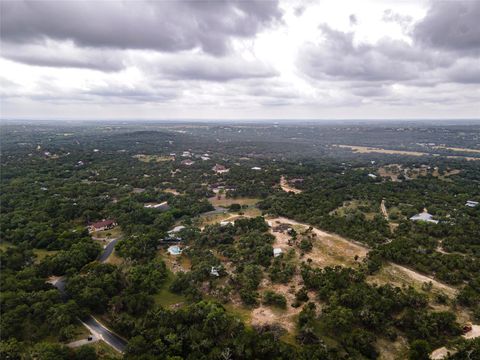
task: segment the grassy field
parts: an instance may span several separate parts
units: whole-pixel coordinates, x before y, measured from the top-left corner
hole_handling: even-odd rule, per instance
[[[123,263],[124,261],[123,259],[116,254],[115,250],[113,250],[112,254],[107,258],[106,263],[108,263],[114,265],[119,265]]]
[[[174,274],[169,270],[168,276],[165,282],[162,287],[159,291],[154,297],[155,303],[164,307],[169,307],[175,304],[184,302],[186,297],[179,295],[175,294],[170,291],[169,288],[174,279]]]
[[[123,355],[119,353],[113,349],[103,341],[101,340],[91,345],[96,349],[97,355],[99,359],[109,359],[107,360],[116,359],[122,359]]]
[[[198,222],[197,226],[201,227],[204,226],[213,224],[218,223],[225,220],[234,220],[239,217],[254,217],[261,216],[261,212],[259,209],[252,206],[247,207],[249,208],[244,209],[239,213],[232,213],[228,212],[210,215],[201,215],[198,218]]]
[[[41,261],[48,256],[52,256],[59,252],[58,251],[52,250],[38,249],[34,249],[33,251],[36,256],[36,258],[35,262],[37,262],[37,263]]]
[[[243,206],[245,205],[250,206],[254,205],[260,201],[262,199],[254,198],[226,198],[223,194],[219,200],[217,196],[209,198],[209,200],[212,205],[217,206],[227,207],[235,203]]]
[[[162,162],[171,161],[175,160],[175,157],[171,156],[155,155],[138,154],[133,156],[133,157],[143,162]]]
[[[33,253],[34,253],[36,257],[35,262],[37,263],[41,261],[46,257],[55,255],[58,251],[53,250],[37,249],[33,249]],[[11,247],[14,247],[14,245],[10,243],[6,242],[1,242],[0,245],[0,250],[4,251]]]
[[[380,212],[371,211],[371,205],[367,202],[358,200],[346,201],[341,207],[334,210],[329,214],[343,217],[347,215],[356,211],[362,212],[365,216],[367,220],[371,220]]]
[[[7,242],[3,241],[1,242],[0,243],[0,250],[4,251],[8,249],[8,248],[13,246],[13,245]]]
[[[115,227],[115,228],[107,230],[93,232],[91,235],[96,238],[118,238],[118,237],[122,236],[122,231],[120,227],[119,226]]]

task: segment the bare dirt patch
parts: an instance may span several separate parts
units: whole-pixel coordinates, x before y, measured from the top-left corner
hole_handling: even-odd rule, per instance
[[[472,325],[472,330],[467,333],[463,336],[466,339],[471,339],[475,338],[480,337],[480,325]]]
[[[380,271],[374,275],[368,277],[367,281],[371,283],[375,283],[380,285],[389,284],[400,287],[405,286],[411,286],[421,291],[422,284],[430,282],[433,284],[432,292],[440,292],[452,298],[454,298],[457,292],[457,289],[442,283],[436,280],[400,265],[392,263],[389,263],[384,265]]]
[[[167,188],[162,191],[169,193],[170,193],[176,196],[182,195],[182,194],[174,189],[168,188]]]
[[[390,150],[381,148],[371,147],[360,146],[340,145],[334,145],[341,148],[346,148],[350,149],[354,152],[359,153],[377,153],[392,154],[401,155],[420,156],[431,155],[428,153],[421,152],[402,150]]]
[[[459,156],[454,155],[446,156],[439,154],[435,154],[423,152],[404,150],[390,150],[381,148],[373,147],[358,146],[344,145],[333,145],[340,148],[346,148],[351,150],[356,153],[378,153],[399,155],[418,156],[434,156],[438,157],[443,156],[447,158],[458,159],[464,159],[470,161],[480,161],[480,158],[473,157]]]
[[[465,152],[480,153],[480,149],[476,149],[462,148],[455,147],[437,146],[432,147],[435,149],[443,149],[455,151],[461,152]]]
[[[398,336],[396,340],[393,342],[387,339],[383,338],[379,338],[376,343],[376,347],[379,352],[379,360],[398,360],[407,358],[408,346],[408,342],[403,336]]]
[[[321,267],[337,265],[350,266],[354,267],[356,263],[354,256],[358,255],[358,261],[361,261],[368,253],[369,249],[363,245],[335,234],[331,234],[313,227],[313,231],[317,236],[317,240],[314,241],[314,249],[304,257],[311,258],[313,263]],[[368,282],[380,284],[390,284],[398,286],[407,285],[412,285],[421,290],[421,285],[426,282],[432,282],[433,290],[441,292],[452,298],[456,295],[457,289],[442,283],[434,279],[403,266],[392,263],[388,263],[376,274],[368,278]],[[308,227],[308,225],[287,218],[280,217],[268,220],[270,225],[279,222],[299,226]],[[277,236],[278,232],[273,234]]]
[[[292,192],[296,194],[301,193],[302,191],[302,190],[294,188],[294,187],[290,185],[284,176],[282,174],[280,181],[280,186],[284,192]]]
[[[359,244],[347,240],[337,235],[328,233],[324,231],[312,227],[312,231],[315,235],[313,241],[313,247],[312,251],[304,255],[305,260],[310,258],[315,265],[321,267],[341,265],[346,266],[353,266],[364,258],[368,252],[367,248]],[[310,226],[282,217],[267,220],[270,226],[274,226],[280,223],[288,224],[293,226],[302,231],[306,230]],[[291,248],[288,244],[289,235],[284,233],[272,232],[276,239],[273,247],[279,247],[287,250]],[[355,256],[359,257],[355,262]]]
[[[173,156],[153,155],[142,154],[138,154],[133,156],[133,158],[135,158],[143,162],[162,162],[171,161],[175,160],[175,157]]]

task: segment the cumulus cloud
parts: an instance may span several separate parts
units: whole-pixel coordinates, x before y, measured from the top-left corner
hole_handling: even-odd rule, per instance
[[[425,18],[416,25],[413,33],[416,41],[426,46],[435,48],[459,51],[475,52],[480,53],[480,28],[479,24],[480,14],[480,1],[438,1],[433,2]]]
[[[432,1],[428,10],[415,2],[385,10],[384,3],[367,0],[369,6],[337,7],[337,0],[311,1],[180,0],[90,1],[13,0],[0,2],[0,34],[2,45],[0,61],[0,79],[3,110],[25,114],[30,106],[39,117],[42,109],[53,111],[58,103],[62,117],[68,110],[76,116],[101,113],[135,116],[143,111],[151,116],[218,117],[230,114],[237,118],[246,114],[255,119],[263,110],[263,117],[332,116],[339,109],[348,109],[341,117],[347,117],[354,111],[367,118],[371,111],[388,115],[393,108],[414,114],[423,104],[425,112],[442,108],[441,115],[471,114],[480,97],[477,87],[480,82],[479,54],[480,28],[478,24],[480,1]]]
[[[224,55],[228,51],[231,38],[236,37],[244,38],[253,36],[263,27],[282,17],[276,1],[147,1],[142,0],[126,2],[112,1],[72,1],[26,0],[24,1],[1,1],[0,6],[2,17],[0,29],[4,41],[18,43],[40,42],[49,39],[63,41],[70,40],[79,46],[127,49],[147,49],[171,52],[200,48],[205,52],[216,55]]]
[[[410,51],[409,45],[402,41],[385,38],[373,45],[364,43],[354,44],[354,32],[344,32],[332,29],[323,24],[321,28],[324,35],[324,41],[319,45],[307,45],[302,51],[300,57],[300,66],[310,77],[319,79],[381,81],[389,80],[396,81],[411,79],[415,78],[420,70],[426,67],[423,61],[424,54]]]
[[[66,68],[78,68],[93,69],[103,71],[118,71],[124,68],[124,59],[125,55],[118,51],[107,51],[90,48],[79,48],[70,42],[61,42],[47,41],[46,43],[38,44],[27,44],[17,45],[5,42],[2,46],[2,57],[18,62],[31,65],[40,66]]]

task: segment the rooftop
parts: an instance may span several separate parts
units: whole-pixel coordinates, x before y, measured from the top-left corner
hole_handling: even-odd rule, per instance
[[[422,221],[429,222],[437,224],[440,221],[433,219],[433,216],[427,212],[422,212],[411,217],[410,220],[415,221]]]

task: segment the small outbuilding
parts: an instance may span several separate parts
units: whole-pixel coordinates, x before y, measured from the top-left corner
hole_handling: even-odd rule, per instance
[[[274,257],[278,257],[278,256],[282,255],[283,252],[281,248],[275,248],[274,247],[273,252]]]

